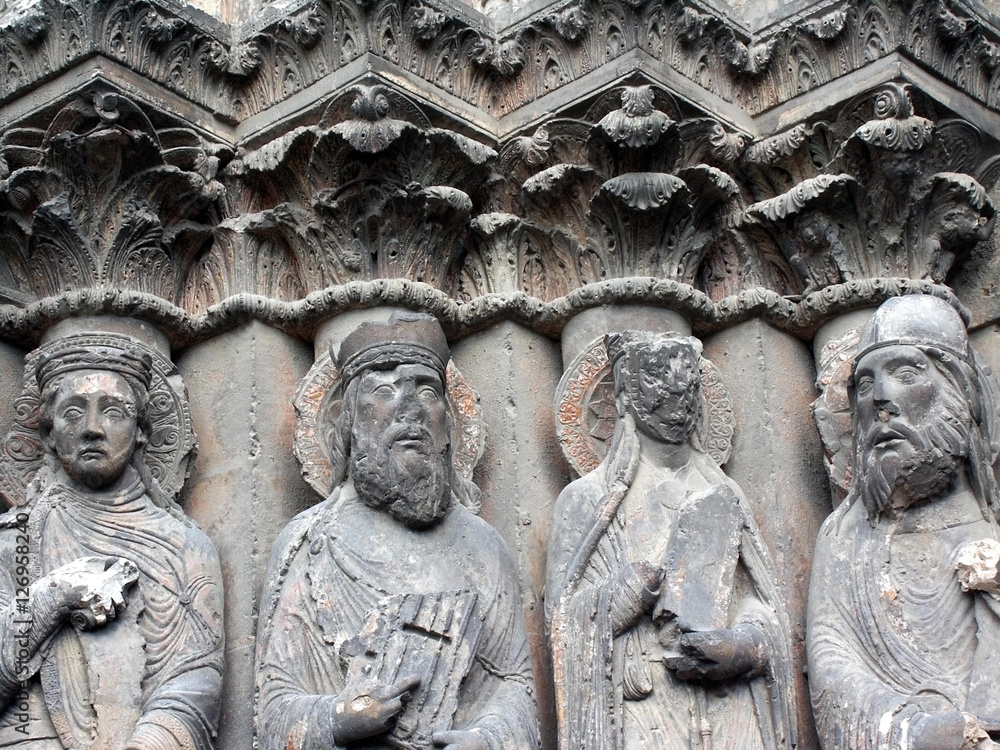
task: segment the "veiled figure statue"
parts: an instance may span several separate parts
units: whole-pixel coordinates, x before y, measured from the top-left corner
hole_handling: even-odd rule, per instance
[[[697,748],[720,750],[774,750],[794,747],[796,739],[789,636],[771,562],[741,489],[691,440],[700,415],[700,342],[690,337],[629,331],[607,335],[605,341],[612,366],[618,418],[608,455],[597,469],[566,487],[556,503],[548,552],[546,595],[555,668],[560,750],[667,750]]]
[[[1000,615],[998,489],[992,466],[996,451],[994,385],[979,365],[960,316],[948,303],[932,297],[916,295],[889,299],[862,330],[848,390],[854,417],[853,478],[848,496],[823,525],[815,549],[807,625],[809,680],[819,736],[825,750],[965,750],[995,746],[988,735],[1000,732]]]
[[[69,336],[42,352],[35,368],[40,399],[38,429],[45,455],[22,504],[0,517],[0,693],[5,709],[0,720],[0,747],[37,750],[210,750],[215,735],[222,684],[223,655],[222,588],[218,557],[211,542],[160,487],[141,459],[151,430],[148,418],[151,354],[124,338],[104,345],[86,345]]]
[[[454,471],[445,381],[450,351],[438,321],[423,314],[395,313],[387,323],[365,323],[344,339],[335,358],[344,390],[340,415],[331,431],[334,490],[328,499],[293,519],[276,541],[267,581],[258,644],[258,740],[265,750],[329,750],[347,747],[470,750],[530,750],[541,745],[529,652],[514,562],[497,532],[465,506],[478,504],[478,489]]]

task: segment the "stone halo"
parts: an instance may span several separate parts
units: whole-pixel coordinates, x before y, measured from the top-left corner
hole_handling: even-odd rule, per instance
[[[611,367],[602,336],[591,342],[568,366],[557,387],[555,396],[556,434],[563,453],[575,473],[582,476],[596,469],[606,454],[616,419]],[[731,399],[722,381],[718,368],[703,356],[700,360],[702,407],[702,415],[693,437],[694,444],[707,453],[721,466],[725,464],[731,453],[735,421]]]
[[[36,365],[40,357],[60,349],[93,346],[121,346],[125,344],[144,349],[152,357],[152,377],[149,389],[148,414],[152,432],[144,451],[144,462],[167,496],[176,498],[189,474],[192,460],[198,448],[184,384],[173,362],[162,353],[133,337],[110,332],[92,333],[72,333],[44,344],[27,355],[25,359],[21,394],[15,402],[15,419],[0,448],[0,496],[8,506],[19,506],[25,502],[27,486],[43,462],[44,450],[37,431],[38,419],[39,391],[35,377]]]
[[[324,498],[334,491],[327,436],[339,416],[342,396],[340,385],[340,374],[328,351],[323,351],[301,382],[293,401],[298,420],[293,442],[294,454],[300,463],[303,479]],[[459,475],[471,480],[474,469],[483,454],[485,426],[482,421],[479,397],[467,382],[453,362],[449,360],[446,372],[446,384],[452,428],[451,433],[453,463]]]

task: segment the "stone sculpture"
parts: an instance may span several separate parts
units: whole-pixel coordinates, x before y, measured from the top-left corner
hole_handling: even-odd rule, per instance
[[[0,693],[5,709],[0,721],[0,743],[3,747],[90,750],[207,750],[213,747],[222,685],[223,653],[222,588],[218,557],[211,542],[158,484],[141,458],[151,430],[148,418],[151,354],[125,337],[107,335],[99,346],[85,335],[66,337],[44,348],[35,360],[39,402],[38,432],[46,452],[21,504],[0,518]]]
[[[915,295],[887,300],[862,330],[849,391],[854,417],[853,479],[848,496],[823,525],[816,546],[808,612],[808,652],[810,685],[820,739],[824,748],[942,750],[995,747],[989,735],[1000,730],[1000,690],[995,665],[1000,653],[1000,606],[997,599],[998,486],[991,466],[995,456],[993,387],[970,345],[961,317],[948,303],[936,298]]]
[[[429,316],[397,313],[386,323],[364,323],[344,340],[336,357],[344,391],[342,411],[330,433],[335,489],[326,501],[296,517],[280,535],[272,554],[258,644],[258,739],[265,749],[323,750],[359,744],[371,748],[528,749],[540,745],[529,653],[514,563],[498,534],[465,507],[477,503],[475,485],[458,477],[452,460],[444,381],[450,351],[438,322]]]
[[[774,571],[742,492],[705,453],[690,444],[699,416],[699,341],[690,337],[629,331],[605,337],[612,364],[618,417],[609,453],[597,469],[566,487],[556,503],[549,545],[546,596],[549,603],[561,750],[616,748],[792,748],[796,743],[788,628],[780,609]]]

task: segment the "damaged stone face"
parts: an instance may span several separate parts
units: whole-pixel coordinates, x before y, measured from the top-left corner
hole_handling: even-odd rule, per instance
[[[727,747],[792,748],[797,743],[788,623],[776,606],[776,575],[741,489],[691,440],[700,417],[700,342],[689,337],[628,331],[608,335],[605,341],[612,364],[618,418],[608,454],[597,469],[568,486],[557,501],[549,544],[546,595],[549,606],[559,716],[559,748]]]

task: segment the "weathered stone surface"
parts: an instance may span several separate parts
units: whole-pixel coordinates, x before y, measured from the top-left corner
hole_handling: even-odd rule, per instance
[[[790,632],[773,563],[743,492],[693,440],[701,414],[700,341],[673,333],[627,331],[607,333],[605,342],[612,365],[618,418],[609,452],[597,469],[567,486],[556,502],[548,550],[546,592],[554,661],[560,747],[639,748],[654,744],[682,749],[702,746],[790,748],[798,745]]]
[[[289,519],[319,499],[301,478],[291,447],[296,423],[291,403],[299,381],[312,360],[308,345],[258,323],[252,323],[184,351],[178,358],[178,367],[189,384],[189,396],[199,441],[199,452],[189,481],[185,506],[218,547],[226,589],[226,689],[222,709],[222,730],[217,746],[221,750],[246,750],[253,742],[253,665],[261,590],[272,543]]]
[[[483,493],[483,517],[497,529],[517,558],[525,614],[532,651],[538,701],[546,747],[553,747],[555,731],[550,662],[543,607],[545,560],[552,506],[569,473],[555,439],[552,411],[552,395],[562,371],[557,344],[513,323],[503,323],[459,341],[453,346],[453,358],[477,393],[491,395],[481,401],[486,440],[485,451],[474,476]]]
[[[175,498],[180,484],[173,481],[186,466],[190,420],[181,390],[171,397],[173,369],[163,352],[146,342],[158,334],[124,318],[103,331],[99,317],[56,326],[27,358],[24,388],[16,403],[23,412],[6,438],[6,472],[15,475],[18,463],[33,469],[28,486],[7,479],[4,497],[11,506],[0,522],[4,589],[2,695],[6,743],[126,749],[167,743],[210,750],[217,731],[223,672],[223,584],[217,552],[208,537],[184,515]],[[38,451],[13,449],[30,445],[32,426]],[[178,454],[176,462],[157,450]]]
[[[993,614],[995,573],[989,573],[997,546],[995,407],[997,384],[981,367],[959,313],[942,300],[906,296],[883,304],[861,331],[850,390],[854,421],[855,471],[847,498],[824,523],[817,540],[808,608],[810,681],[818,732],[824,748],[851,748],[880,742],[913,747],[992,746],[1000,698],[989,667],[1000,649],[1000,625]],[[925,695],[921,687],[938,681],[949,689]]]
[[[396,311],[384,322],[364,322],[341,341],[335,358],[341,409],[326,413],[333,492],[317,508],[298,515],[283,531],[272,552],[259,628],[257,725],[259,742],[267,750],[291,747],[314,750],[357,743],[428,750],[433,747],[494,747],[512,750],[541,747],[530,657],[515,564],[497,532],[476,515],[480,507],[479,488],[459,474],[454,463],[446,377],[451,352],[439,323],[431,316]]]
[[[791,624],[795,662],[800,668],[805,666],[804,644],[806,595],[815,533],[830,510],[829,490],[822,462],[822,450],[814,425],[807,418],[814,395],[815,370],[810,352],[803,343],[755,320],[707,338],[704,352],[717,365],[732,399],[736,426],[731,457],[726,466],[727,474],[746,489],[748,501],[776,566],[784,603]],[[807,698],[807,686],[800,669],[794,670],[799,691],[800,748],[815,747]]]

